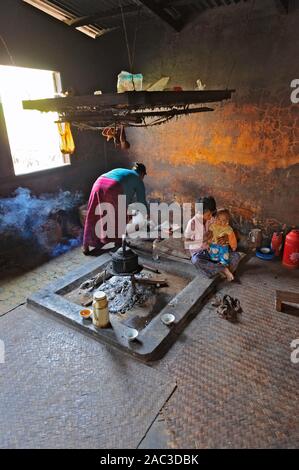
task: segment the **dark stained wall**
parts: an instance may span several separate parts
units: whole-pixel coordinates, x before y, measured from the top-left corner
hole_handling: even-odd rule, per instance
[[[57,20],[18,0],[1,0],[0,13],[0,32],[5,40],[17,66],[54,70],[60,71],[64,90],[72,86],[78,94],[88,94],[100,89],[104,92],[116,90],[117,75],[120,71],[121,61],[119,57],[117,45],[112,32],[96,40],[94,40],[75,30],[72,30]],[[83,189],[87,195],[92,183],[100,173],[112,167],[127,163],[126,156],[113,152],[109,154],[109,146],[105,150],[103,138],[99,134],[92,132],[74,132],[77,149],[73,156],[71,166],[25,176],[7,177],[12,168],[10,152],[2,113],[0,108],[0,197],[8,195],[19,186],[25,186],[37,193],[61,189]],[[0,41],[0,65],[11,65],[10,60]]]
[[[87,195],[93,181],[102,171],[115,166],[128,166],[132,160],[144,161],[149,169],[146,181],[150,197],[167,200],[190,201],[206,192],[214,194],[219,205],[229,206],[238,225],[244,226],[259,222],[266,227],[286,223],[290,225],[299,224],[298,202],[299,152],[299,106],[290,103],[290,82],[299,76],[298,52],[299,48],[299,8],[287,15],[278,14],[274,0],[263,0],[214,9],[197,18],[180,33],[176,33],[158,19],[140,25],[137,36],[134,72],[143,72],[146,86],[163,76],[171,76],[170,86],[181,85],[185,90],[194,89],[198,78],[211,89],[231,87],[237,90],[232,100],[216,106],[214,113],[207,113],[179,119],[162,126],[148,129],[127,130],[131,146],[130,152],[117,152],[98,135],[90,132],[80,132],[76,137],[77,150],[70,167],[16,178],[4,177],[11,163],[3,122],[0,116],[0,196],[6,195],[20,185],[29,187],[36,192],[50,191],[60,189],[84,189]],[[105,91],[115,91],[118,72],[127,69],[127,55],[123,31],[113,32],[94,41],[76,31],[72,31],[60,22],[17,0],[1,0],[0,28],[17,65],[57,70],[61,72],[64,88],[73,86],[79,94],[92,93],[95,88]],[[0,46],[0,64],[10,64],[5,50]],[[130,29],[131,40],[135,33]]]
[[[179,119],[157,127],[128,131],[131,148],[131,158],[143,161],[148,165],[150,195],[155,198],[188,202],[205,193],[213,194],[220,206],[229,206],[238,225],[243,226],[259,223],[268,228],[280,224],[299,225],[299,105],[292,105],[290,99],[292,79],[299,78],[299,64],[297,59],[299,48],[299,8],[288,15],[279,14],[273,1],[265,0],[211,10],[197,19],[178,35],[161,23],[152,24],[150,28],[144,28],[138,38],[136,71],[143,73],[148,83],[153,82],[163,76],[171,76],[170,86],[180,85],[186,90],[195,89],[198,77],[211,89],[236,88],[236,92],[231,101],[216,106],[214,113],[205,113]]]

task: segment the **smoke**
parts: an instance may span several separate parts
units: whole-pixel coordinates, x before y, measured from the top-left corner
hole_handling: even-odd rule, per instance
[[[82,202],[83,197],[81,192],[72,193],[68,191],[60,191],[55,194],[44,194],[38,197],[32,195],[28,188],[18,188],[14,193],[13,197],[0,199],[0,236],[2,247],[12,248],[14,243],[18,241],[28,243],[32,246],[37,246],[41,251],[46,252],[51,256],[56,256],[80,244],[80,229],[74,232],[70,237],[66,237],[65,243],[60,243],[65,236],[62,222],[63,214],[73,214],[73,220],[78,207]]]
[[[51,252],[51,256],[54,257],[58,256],[76,247],[80,246],[82,241],[81,238],[71,238],[64,243],[60,243],[55,246]]]

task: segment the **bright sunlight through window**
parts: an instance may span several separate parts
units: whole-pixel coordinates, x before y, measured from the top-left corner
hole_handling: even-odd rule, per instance
[[[59,144],[59,134],[56,122],[58,117],[56,113],[42,113],[32,110],[24,110],[22,106],[22,100],[53,98],[57,92],[61,92],[60,79],[59,73],[50,71],[9,66],[0,66],[0,97],[2,104],[13,162],[15,174],[19,175],[62,166],[70,162],[61,154]]]

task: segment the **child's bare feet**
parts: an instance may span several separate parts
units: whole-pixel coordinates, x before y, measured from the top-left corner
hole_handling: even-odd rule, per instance
[[[224,269],[224,273],[226,277],[226,279],[230,282],[234,280],[234,276],[230,270],[226,267]]]

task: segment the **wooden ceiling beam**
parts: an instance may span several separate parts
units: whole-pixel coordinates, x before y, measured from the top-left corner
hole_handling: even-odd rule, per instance
[[[157,3],[153,0],[139,0],[141,4],[142,4],[146,7],[161,19],[173,28],[178,32],[182,30],[184,26],[185,25],[183,20],[179,18],[173,18],[173,16],[167,11]],[[175,2],[171,2],[171,6],[175,6]]]

